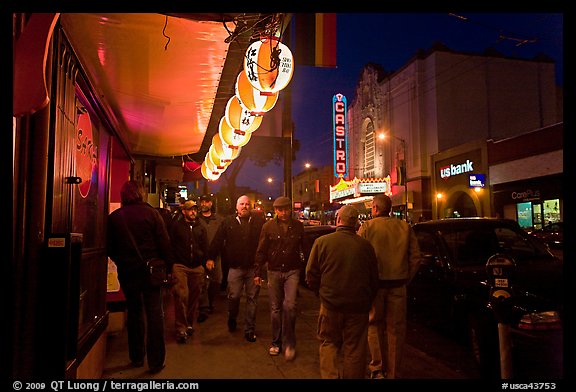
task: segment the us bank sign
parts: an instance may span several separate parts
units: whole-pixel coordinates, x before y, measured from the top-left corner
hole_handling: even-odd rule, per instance
[[[451,164],[447,166],[440,168],[440,175],[442,179],[446,179],[452,176],[475,171],[473,167],[474,162],[468,159],[466,161],[458,164]]]

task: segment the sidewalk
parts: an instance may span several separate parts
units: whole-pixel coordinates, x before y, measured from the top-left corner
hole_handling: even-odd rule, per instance
[[[166,368],[157,375],[146,374],[147,366],[140,368],[131,368],[127,351],[127,333],[125,328],[120,333],[108,336],[107,353],[107,361],[102,378],[115,379],[320,379],[318,345],[316,333],[319,299],[308,289],[300,287],[299,302],[299,312],[296,325],[297,336],[296,359],[288,363],[283,356],[272,357],[267,353],[271,338],[268,293],[264,283],[259,296],[256,333],[257,341],[253,343],[244,340],[241,321],[244,313],[244,298],[242,299],[237,331],[231,334],[227,328],[227,307],[225,293],[220,291],[215,304],[215,311],[204,323],[196,324],[194,335],[184,344],[177,344],[175,338],[172,299],[170,294],[165,294],[166,336]],[[440,363],[435,359],[407,344],[405,351],[405,356],[400,374],[401,379],[463,379],[462,375]]]

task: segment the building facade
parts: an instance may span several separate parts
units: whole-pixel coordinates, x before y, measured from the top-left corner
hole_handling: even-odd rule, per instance
[[[362,71],[356,90],[356,95],[349,108],[349,179],[383,178],[387,176],[391,178],[390,194],[395,215],[413,222],[419,220],[450,216],[510,216],[494,204],[492,192],[502,187],[500,180],[492,181],[492,176],[501,171],[518,171],[511,163],[503,164],[497,162],[513,162],[516,158],[500,156],[491,162],[490,154],[502,141],[525,135],[523,143],[537,136],[535,132],[562,123],[562,102],[561,91],[555,84],[554,63],[548,59],[526,59],[507,58],[497,53],[474,54],[456,52],[439,44],[428,50],[419,52],[402,68],[394,72],[386,72],[378,64],[367,64]],[[561,171],[561,132],[552,132],[554,137],[559,138],[560,150],[548,156]],[[471,186],[470,174],[484,181],[481,187]],[[502,203],[497,195],[498,205]]]

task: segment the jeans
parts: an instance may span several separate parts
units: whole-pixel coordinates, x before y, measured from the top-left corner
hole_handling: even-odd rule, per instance
[[[295,327],[297,311],[297,298],[300,270],[294,270],[283,272],[268,270],[268,291],[270,304],[272,335],[272,345],[279,347],[290,347],[294,348],[296,344]]]
[[[143,289],[135,288],[125,285],[123,292],[126,299],[127,309],[127,327],[128,337],[129,357],[132,362],[142,362],[146,354],[149,368],[161,367],[164,363],[165,357],[164,322],[162,287],[147,287]]]
[[[254,284],[254,269],[230,268],[228,272],[227,299],[228,297],[228,318],[235,319],[239,316],[240,300],[244,288],[246,293],[246,305],[244,321],[244,333],[255,333],[255,324],[257,307],[257,303],[260,287]]]

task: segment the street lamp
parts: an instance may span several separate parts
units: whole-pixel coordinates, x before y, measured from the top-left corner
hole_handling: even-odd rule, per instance
[[[394,135],[388,135],[400,141],[402,147],[403,157],[403,164],[401,168],[401,173],[403,168],[402,179],[404,187],[405,207],[405,219],[408,223],[408,197],[407,176],[407,172],[406,143],[405,139],[398,137]],[[381,140],[385,139],[386,135],[384,133],[380,133],[378,136]]]

